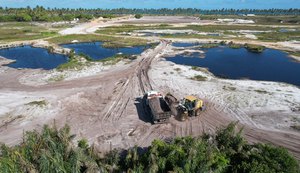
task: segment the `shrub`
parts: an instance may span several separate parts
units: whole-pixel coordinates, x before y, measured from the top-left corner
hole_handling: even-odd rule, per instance
[[[136,14],[134,17],[137,19],[139,19],[143,17],[141,14]]]

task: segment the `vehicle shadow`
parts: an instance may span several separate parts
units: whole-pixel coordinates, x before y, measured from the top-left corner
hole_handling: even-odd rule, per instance
[[[151,123],[152,121],[151,122],[151,118],[150,114],[149,109],[145,103],[145,98],[141,97],[139,97],[135,99],[135,103],[134,103],[136,107],[137,112],[140,120],[141,120],[147,123]]]

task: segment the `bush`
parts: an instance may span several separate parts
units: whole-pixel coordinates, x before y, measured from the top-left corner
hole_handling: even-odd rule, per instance
[[[286,149],[272,146],[268,144],[257,144],[251,145],[241,136],[242,130],[236,131],[236,123],[231,123],[226,127],[218,130],[216,135],[211,135],[205,134],[201,137],[195,138],[190,137],[176,138],[169,142],[158,140],[154,140],[150,146],[146,148],[141,148],[135,147],[125,151],[114,150],[108,153],[102,158],[96,155],[92,147],[89,146],[87,140],[83,139],[78,141],[78,147],[72,146],[72,140],[75,136],[70,134],[70,127],[66,126],[58,130],[55,126],[53,127],[45,126],[40,133],[36,131],[26,132],[24,135],[23,141],[20,145],[13,147],[9,147],[2,145],[0,149],[0,167],[1,173],[22,172],[49,172],[53,173],[64,172],[68,173],[99,172],[192,172],[245,173],[267,172],[296,173],[300,172],[299,164],[288,152]]]
[[[137,19],[139,19],[143,17],[141,14],[136,14],[135,17]]]

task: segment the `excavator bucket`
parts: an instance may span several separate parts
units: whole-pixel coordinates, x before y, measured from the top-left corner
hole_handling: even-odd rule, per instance
[[[177,108],[177,115],[174,117],[179,121],[184,121],[188,119],[188,111],[186,110],[187,109],[179,105]]]

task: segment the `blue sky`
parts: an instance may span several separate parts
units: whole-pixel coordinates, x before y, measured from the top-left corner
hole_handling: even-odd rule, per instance
[[[120,7],[129,8],[180,8],[190,8],[212,9],[231,8],[236,8],[234,9],[243,8],[259,9],[278,8],[300,8],[300,0],[0,0],[0,6],[5,7],[19,7],[34,6],[38,5],[46,7],[69,8],[122,8]]]

